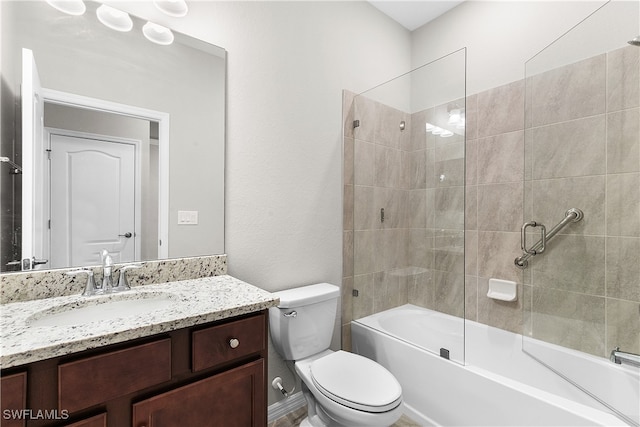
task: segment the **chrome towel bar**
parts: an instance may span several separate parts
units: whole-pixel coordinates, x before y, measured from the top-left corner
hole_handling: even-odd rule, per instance
[[[525,222],[521,229],[521,246],[523,254],[514,260],[515,265],[519,268],[524,269],[528,267],[528,259],[543,252],[546,248],[548,242],[569,223],[578,222],[582,220],[585,214],[579,209],[575,208],[571,208],[565,212],[565,218],[548,232],[546,231],[546,227],[541,223],[534,221]],[[528,249],[526,239],[526,230],[530,227],[534,228],[541,227],[541,239]]]

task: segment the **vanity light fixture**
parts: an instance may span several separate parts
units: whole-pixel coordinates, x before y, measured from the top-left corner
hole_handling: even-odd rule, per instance
[[[185,16],[188,12],[188,7],[185,0],[154,0],[153,2],[157,9],[166,14],[173,17],[181,17]]]
[[[439,136],[444,138],[453,136],[454,134],[453,132],[439,127],[427,122],[425,125],[425,129],[427,133],[431,133],[433,135],[439,135]]]
[[[122,32],[129,32],[133,27],[133,22],[128,13],[119,10],[104,4],[96,9],[96,15],[99,21],[106,26],[114,30]]]
[[[465,125],[465,114],[464,109],[454,108],[449,111],[449,115],[448,124],[454,126],[458,129],[464,129]]]
[[[456,108],[449,111],[449,115],[448,124],[452,125],[456,125],[460,122],[461,118],[461,110]]]
[[[47,3],[54,8],[64,13],[71,15],[79,16],[84,14],[86,10],[86,6],[82,0],[46,0]]]
[[[143,27],[142,31],[145,37],[149,40],[155,43],[162,45],[168,45],[172,44],[174,40],[174,36],[170,29],[151,22],[147,22]]]

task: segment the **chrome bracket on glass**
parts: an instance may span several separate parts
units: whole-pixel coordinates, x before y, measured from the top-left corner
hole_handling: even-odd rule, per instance
[[[569,223],[582,221],[584,214],[580,209],[572,208],[565,212],[565,218],[547,233],[544,225],[535,221],[525,222],[521,229],[521,248],[524,253],[513,261],[518,268],[524,269],[528,267],[528,259],[545,251],[548,242]],[[526,230],[530,227],[541,227],[541,238],[533,246],[529,247],[527,246],[526,237]]]

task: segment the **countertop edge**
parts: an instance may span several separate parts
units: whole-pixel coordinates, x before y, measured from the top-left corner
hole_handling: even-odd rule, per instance
[[[176,287],[195,286],[189,290],[195,293],[198,285],[203,283],[211,287],[221,286],[221,292],[226,292],[225,296],[229,297],[229,287],[240,286],[245,287],[237,291],[242,292],[241,297],[232,295],[228,304],[223,307],[212,305],[212,311],[206,311],[202,310],[191,315],[187,314],[183,317],[166,320],[160,319],[152,323],[139,326],[134,325],[130,328],[123,331],[106,332],[98,335],[75,338],[66,341],[62,339],[58,342],[31,349],[20,348],[13,351],[7,349],[4,342],[0,341],[0,369],[16,368],[31,363],[119,343],[164,333],[179,329],[191,327],[257,312],[276,306],[279,301],[277,297],[261,289],[227,275],[206,278],[159,284],[158,287]],[[256,294],[248,297],[243,293],[248,289]],[[2,332],[3,341],[5,337],[5,331]]]

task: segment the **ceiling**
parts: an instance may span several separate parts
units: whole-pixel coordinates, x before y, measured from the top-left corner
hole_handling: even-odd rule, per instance
[[[463,2],[456,0],[421,0],[405,1],[401,0],[397,1],[389,0],[369,0],[369,3],[409,30],[412,31],[443,14]]]

